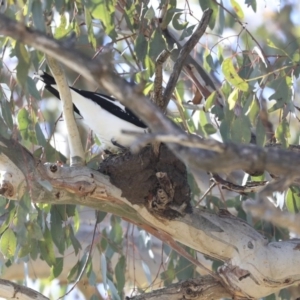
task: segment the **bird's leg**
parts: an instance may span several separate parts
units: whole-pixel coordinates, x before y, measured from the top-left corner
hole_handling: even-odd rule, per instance
[[[115,146],[119,148],[121,148],[119,149],[126,151],[124,150],[128,150],[129,149],[118,143],[118,142],[113,139],[111,139],[111,143]]]

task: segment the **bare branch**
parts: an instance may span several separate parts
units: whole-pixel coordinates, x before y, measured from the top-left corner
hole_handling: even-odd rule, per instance
[[[5,299],[11,299],[30,300],[34,299],[39,300],[46,300],[50,299],[46,297],[30,288],[8,281],[9,280],[0,279],[0,297],[4,298]]]
[[[47,62],[51,70],[56,82],[62,103],[62,107],[64,119],[64,123],[66,127],[68,135],[68,141],[70,149],[70,165],[83,165],[85,160],[84,152],[81,141],[79,133],[74,117],[72,98],[69,86],[66,79],[63,71],[61,67],[57,61],[50,56],[47,56]]]
[[[137,296],[131,298],[127,297],[128,300],[155,300],[184,299],[207,300],[225,298],[231,298],[232,296],[222,285],[220,282],[208,276],[204,276],[198,279],[192,279],[185,281],[181,281],[177,283],[169,285],[168,287],[156,290],[150,293],[144,294]]]
[[[268,184],[268,181],[258,181],[248,182],[243,186],[241,186],[225,180],[218,175],[217,174],[213,174],[213,176],[211,180],[216,184],[221,184],[223,189],[224,189],[236,192],[236,193],[245,194],[249,193],[258,192],[258,190],[259,190],[263,189],[261,188]]]
[[[232,292],[239,289],[243,295],[259,298],[274,292],[279,289],[299,282],[299,271],[300,255],[298,249],[300,241],[283,241],[270,243],[259,233],[248,224],[223,210],[217,215],[201,209],[194,209],[194,211],[172,219],[159,218],[148,210],[143,204],[133,204],[127,199],[121,196],[121,191],[112,185],[106,176],[98,172],[85,167],[70,167],[57,164],[36,165],[32,156],[23,148],[16,142],[7,140],[0,136],[0,149],[7,157],[15,159],[15,155],[24,152],[27,160],[17,160],[17,167],[21,169],[27,166],[31,198],[34,203],[69,204],[80,204],[118,215],[146,230],[172,247],[182,255],[203,269],[203,266],[179,247],[177,241],[204,254],[226,262],[220,275]],[[248,275],[241,280],[239,269],[246,270]],[[52,189],[48,189],[40,183],[43,179]],[[279,259],[282,263],[278,264]]]
[[[164,104],[164,110],[165,110],[172,95],[178,80],[181,71],[184,65],[186,59],[191,51],[196,45],[205,32],[211,17],[212,13],[212,9],[206,9],[203,13],[202,18],[191,37],[188,41],[182,48],[176,61],[171,75],[165,90],[163,98]]]
[[[145,97],[138,92],[123,80],[115,75],[111,70],[110,65],[105,55],[99,56],[93,61],[92,61],[76,50],[72,51],[61,42],[58,42],[42,34],[27,28],[11,20],[5,16],[1,14],[0,23],[0,33],[11,36],[29,44],[46,53],[55,57],[90,80],[95,81],[105,87],[108,92],[112,94],[137,114],[148,124],[153,133],[168,134],[175,136],[181,136],[185,133],[163,115],[161,111],[155,106]],[[198,139],[198,143],[203,145],[204,150],[179,146],[173,143],[169,143],[168,147],[195,173],[200,169],[206,170],[214,173],[227,172],[238,169],[242,169],[248,172],[252,170],[266,170],[274,175],[297,174],[299,169],[297,167],[300,162],[300,155],[289,151],[277,149],[263,149],[254,145],[236,145],[229,143],[221,146],[223,151],[219,152],[215,152],[220,146],[217,142]],[[207,143],[210,143],[211,147],[207,149]],[[143,101],[143,105],[139,105],[139,101]],[[198,138],[194,135],[193,140]]]
[[[158,57],[156,61],[155,73],[154,86],[154,90],[151,94],[151,98],[154,103],[163,110],[164,109],[164,105],[162,89],[163,79],[163,65],[170,55],[170,53],[168,50],[164,50]]]

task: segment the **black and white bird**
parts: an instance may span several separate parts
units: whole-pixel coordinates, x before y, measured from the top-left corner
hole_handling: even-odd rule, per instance
[[[101,149],[115,152],[121,146],[128,148],[136,138],[134,135],[131,135],[122,133],[123,130],[139,132],[143,133],[146,131],[147,127],[135,114],[115,99],[111,97],[101,93],[82,90],[70,87],[72,98],[74,111],[81,116],[87,125],[97,136],[101,143]],[[56,97],[60,100],[60,97],[55,80],[52,76],[44,72],[39,72],[35,77],[39,79],[45,83],[45,88]]]

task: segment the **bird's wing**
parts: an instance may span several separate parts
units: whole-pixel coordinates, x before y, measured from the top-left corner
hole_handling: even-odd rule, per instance
[[[71,87],[72,90],[85,97],[90,99],[95,103],[102,107],[104,109],[117,117],[133,124],[139,127],[143,128],[147,128],[147,126],[129,109],[124,106],[115,99],[109,96],[99,93],[76,89]]]
[[[70,87],[72,91],[92,101],[108,112],[123,120],[133,124],[141,128],[147,128],[147,126],[129,109],[124,106],[119,102],[115,99],[109,96],[99,93],[77,89],[72,87]],[[45,83],[45,88],[56,97],[60,100],[60,96],[58,91],[56,88],[56,83],[54,78],[50,75],[44,72],[40,72],[35,76]],[[77,114],[82,115],[79,110],[74,103],[73,106],[74,110]]]

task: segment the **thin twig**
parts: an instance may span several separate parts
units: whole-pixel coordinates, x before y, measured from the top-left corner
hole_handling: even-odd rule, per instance
[[[173,71],[171,75],[165,90],[163,98],[164,106],[164,110],[165,110],[171,97],[173,93],[179,77],[181,71],[184,65],[185,60],[191,51],[196,45],[205,32],[210,20],[213,10],[211,9],[206,9],[203,13],[202,18],[194,32],[186,44],[182,48],[176,61],[174,65]]]
[[[86,269],[88,263],[91,257],[91,255],[94,243],[96,230],[98,224],[96,220],[95,219],[95,224],[93,232],[92,240],[88,254],[83,267],[81,271],[73,285],[69,291],[59,298],[57,299],[59,300],[63,299],[66,296],[73,290],[82,278],[83,275]]]
[[[167,60],[171,53],[167,50],[165,50],[161,52],[156,61],[155,75],[154,84],[154,90],[152,94],[151,95],[151,99],[156,105],[162,109],[164,109],[164,102],[162,89],[163,79],[163,65],[166,60]]]
[[[213,182],[207,190],[198,201],[195,206],[196,207],[200,206],[199,205],[208,194],[216,185],[216,182]]]
[[[213,176],[211,180],[217,184],[220,184],[222,187],[222,189],[227,189],[225,190],[233,191],[237,193],[244,194],[255,192],[257,192],[257,189],[260,189],[268,183],[268,181],[258,181],[248,182],[243,186],[235,184],[231,182],[225,180],[218,175],[217,174],[213,174]]]
[[[70,148],[70,159],[71,165],[83,165],[85,160],[84,152],[81,141],[79,133],[74,117],[72,98],[70,90],[63,71],[61,67],[57,61],[53,58],[47,55],[47,61],[52,73],[54,77],[59,91],[62,102],[62,106],[65,123],[67,129],[68,135],[68,140]]]

